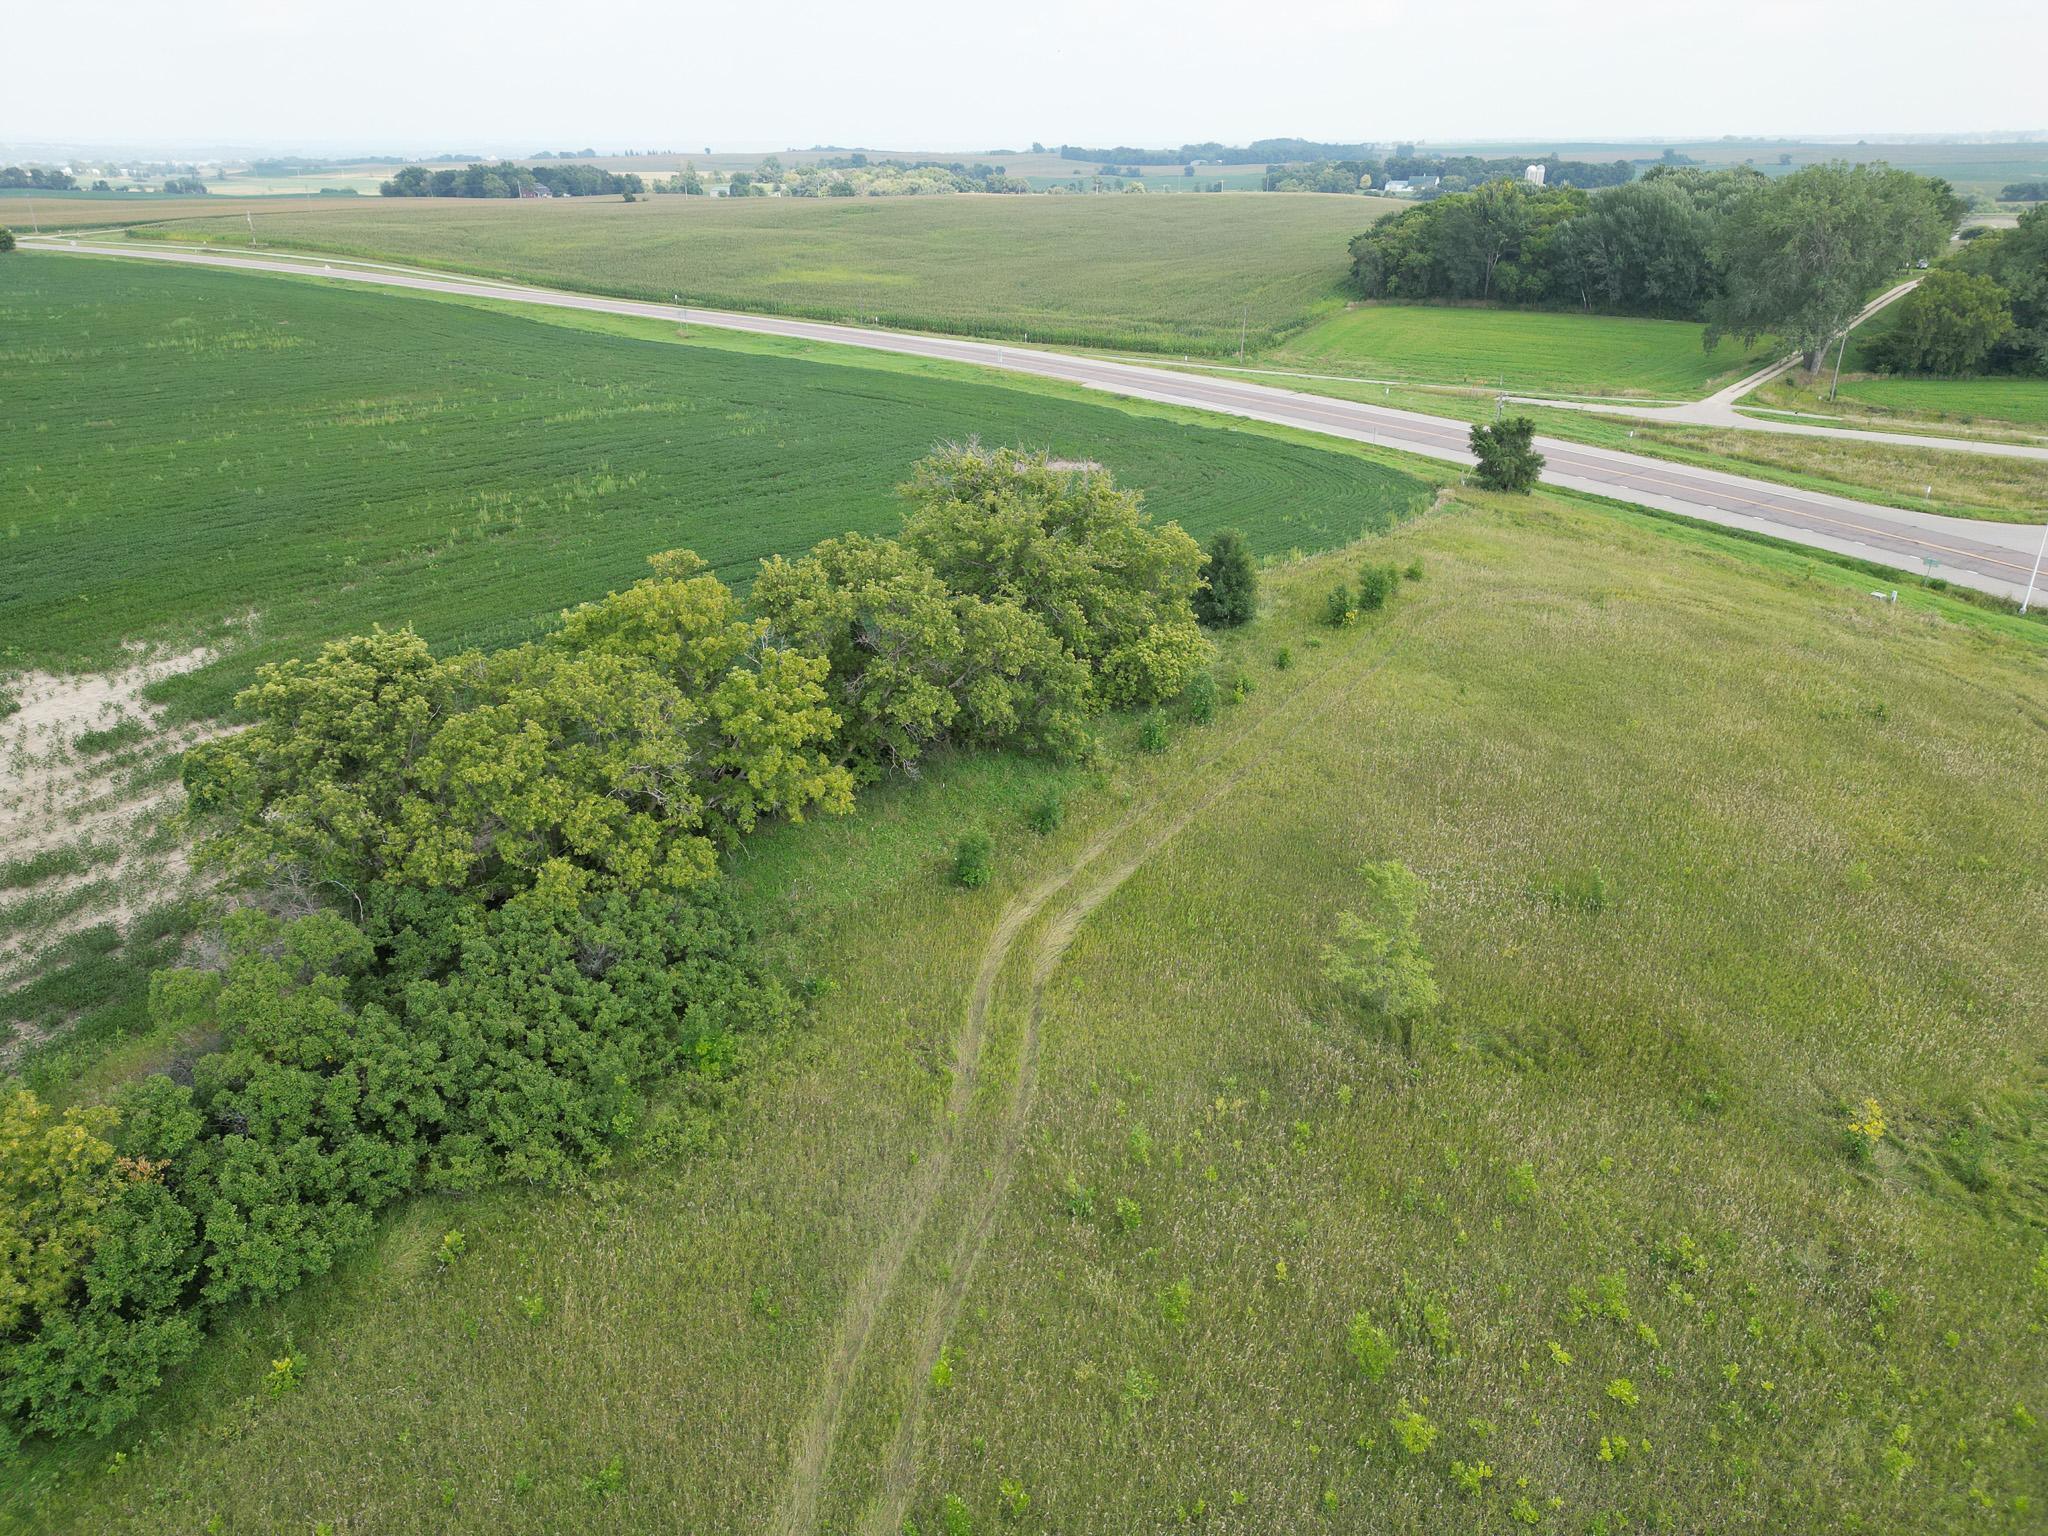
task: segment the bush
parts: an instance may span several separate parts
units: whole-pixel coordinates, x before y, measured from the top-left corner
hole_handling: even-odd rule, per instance
[[[1236,627],[1252,620],[1257,612],[1257,575],[1250,548],[1242,535],[1234,530],[1220,530],[1209,541],[1202,582],[1192,598],[1198,622],[1211,627]]]
[[[1064,797],[1055,791],[1035,803],[1026,813],[1026,823],[1032,831],[1042,836],[1053,834],[1063,825],[1066,809]]]
[[[1183,702],[1188,720],[1195,724],[1207,724],[1213,719],[1217,702],[1217,687],[1213,673],[1205,671],[1196,674],[1183,694]]]
[[[1165,717],[1156,711],[1147,715],[1141,727],[1138,742],[1140,750],[1152,754],[1162,753],[1169,744],[1170,734]]]
[[[1414,926],[1424,888],[1421,879],[1399,862],[1391,861],[1361,865],[1360,875],[1369,906],[1364,914],[1347,911],[1338,914],[1338,937],[1323,948],[1324,976],[1352,1001],[1393,1028],[1405,1050],[1413,1048],[1415,1025],[1435,1007],[1439,997],[1431,962],[1422,950]]]
[[[1406,580],[1413,582],[1422,580],[1425,573],[1424,563],[1420,557],[1416,557],[1406,568],[1403,574]]]
[[[1334,627],[1342,627],[1351,624],[1355,610],[1355,600],[1348,584],[1340,583],[1329,592],[1325,602],[1325,622]]]
[[[968,889],[981,889],[989,883],[992,873],[992,841],[986,833],[977,831],[964,835],[956,846],[952,877],[958,885]]]
[[[1529,417],[1510,417],[1492,426],[1473,425],[1469,437],[1470,448],[1478,460],[1476,475],[1478,483],[1485,489],[1526,494],[1535,486],[1544,464],[1544,458],[1532,448],[1535,423]]]
[[[1363,612],[1379,611],[1398,589],[1401,578],[1399,568],[1390,563],[1369,562],[1360,570],[1356,601],[1357,610]]]

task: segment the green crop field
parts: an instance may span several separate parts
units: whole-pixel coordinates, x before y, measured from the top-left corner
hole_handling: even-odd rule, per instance
[[[0,224],[20,234],[73,230],[90,227],[130,226],[201,214],[240,220],[246,210],[265,216],[297,206],[317,206],[332,199],[198,197],[155,193],[53,193],[12,189],[0,191]]]
[[[592,291],[844,320],[860,317],[900,326],[1044,341],[1217,352],[1236,348],[1242,324],[1255,346],[1336,307],[1349,238],[1390,206],[1369,198],[1224,196],[1182,198],[953,196],[855,200],[653,197],[630,205],[610,198],[547,202],[335,199],[256,216],[261,242],[351,255],[388,257],[473,273],[542,281]],[[250,226],[238,215],[179,220],[160,231],[173,238],[247,244]]]
[[[974,436],[1102,462],[1149,491],[1152,510],[1200,534],[1234,523],[1264,552],[1328,547],[1400,516],[1428,496],[1425,482],[1353,454],[1015,388],[930,379],[843,359],[826,364],[576,331],[454,304],[333,288],[315,282],[20,253],[0,264],[0,356],[11,407],[0,419],[0,628],[7,666],[104,665],[124,640],[205,636],[254,616],[253,635],[220,664],[167,684],[187,712],[218,711],[258,662],[305,651],[329,636],[415,619],[445,646],[506,643],[571,601],[636,580],[650,551],[692,545],[729,578],[744,582],[758,559],[848,529],[887,530],[899,515],[892,488],[935,442]]]
[[[17,1525],[49,1531],[1075,1531],[2023,1532],[2047,1502],[2048,1106],[2040,1021],[2048,702],[2038,636],[1930,593],[1879,607],[1852,572],[1702,530],[1543,495],[1461,499],[1362,551],[1424,567],[1381,616],[1335,631],[1318,616],[1355,554],[1268,571],[1263,616],[1226,640],[1221,672],[1249,689],[1205,726],[1177,719],[1157,754],[1118,725],[1094,764],[1061,770],[1000,757],[950,758],[866,798],[856,815],[757,838],[732,878],[795,974],[826,979],[803,1034],[739,1086],[707,1146],[623,1163],[579,1190],[414,1201],[336,1273],[230,1319],[144,1418],[109,1440],[26,1450],[1,1496]],[[1444,1003],[1409,1050],[1375,1032],[1322,980],[1320,954],[1372,859],[1404,860],[1424,882],[1419,927]],[[970,893],[945,878],[953,840],[974,827],[993,835],[995,881]],[[1065,825],[1039,837],[1023,819],[1050,788],[1068,795]],[[264,1388],[289,1354],[297,1390]]]
[[[1393,380],[1502,387],[1510,391],[1690,398],[1737,378],[1768,360],[1769,347],[1747,350],[1726,338],[1711,355],[1701,348],[1701,327],[1696,323],[1550,312],[1445,306],[1363,304],[1335,315],[1267,352],[1261,360],[1274,366]]]

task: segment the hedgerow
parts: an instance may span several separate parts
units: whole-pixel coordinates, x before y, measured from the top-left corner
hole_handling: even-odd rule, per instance
[[[740,1064],[745,1040],[791,1020],[796,1003],[752,958],[750,933],[719,885],[719,858],[764,820],[849,810],[854,787],[944,741],[1073,753],[1100,709],[1172,699],[1208,660],[1190,605],[1203,557],[1176,525],[1155,528],[1107,475],[973,447],[943,451],[918,467],[902,542],[849,535],[763,569],[751,612],[688,551],[654,556],[652,578],[564,613],[554,632],[524,646],[440,658],[410,629],[354,637],[264,670],[237,701],[251,727],[191,752],[183,770],[201,861],[241,899],[222,921],[212,964],[156,973],[149,1008],[157,1023],[219,1037],[185,1086],[159,1073],[59,1117],[23,1087],[0,1099],[0,1444],[28,1433],[105,1433],[133,1415],[164,1374],[195,1351],[214,1309],[283,1295],[369,1237],[378,1211],[419,1190],[469,1190],[500,1179],[561,1186],[604,1166],[647,1116],[650,1087],[679,1070],[721,1077]],[[962,843],[961,883],[987,882],[989,842]]]

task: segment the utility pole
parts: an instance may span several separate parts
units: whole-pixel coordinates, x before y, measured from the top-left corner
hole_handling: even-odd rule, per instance
[[[1245,360],[1246,334],[1248,322],[1248,303],[1241,309],[1240,345],[1239,358],[1241,366]]]
[[[1831,402],[1836,399],[1839,383],[1839,378],[1850,330],[1853,326],[1853,321],[1851,327],[1844,329],[1841,335],[1829,398]]]
[[[2048,553],[2048,524],[2044,524],[2043,535],[2030,576],[2025,596],[2020,607],[2020,612],[2023,616],[2028,612],[2035,586],[2043,561],[2043,555]]]

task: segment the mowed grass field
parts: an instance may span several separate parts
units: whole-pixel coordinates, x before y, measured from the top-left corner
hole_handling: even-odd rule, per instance
[[[1254,347],[1337,307],[1348,239],[1392,206],[1372,199],[1222,195],[1182,198],[961,196],[872,199],[725,199],[659,196],[631,204],[615,199],[514,201],[335,199],[256,216],[256,238],[267,244],[398,260],[613,294],[890,325],[1040,341],[1210,352],[1236,349],[1242,325]],[[237,216],[178,220],[159,231],[171,238],[247,245],[250,226]]]
[[[1711,354],[1703,349],[1697,323],[1541,311],[1373,303],[1358,305],[1323,321],[1266,352],[1260,360],[1273,366],[1388,380],[1496,387],[1512,392],[1694,398],[1769,361],[1769,346],[1748,350],[1726,337]]]
[[[1815,382],[1800,374],[1783,376],[1748,399],[1751,403],[1786,409],[1869,418],[1875,426],[1892,419],[1904,427],[1916,424],[1942,424],[2038,434],[2048,427],[2048,379],[2007,376],[1980,376],[1950,379],[1889,377],[1870,372],[1869,344],[1882,334],[1894,317],[1882,312],[1852,335],[1835,399],[1828,396],[1835,383],[1831,374]]]
[[[1262,618],[1226,640],[1221,673],[1249,690],[1206,726],[1175,718],[1164,752],[1140,753],[1129,721],[1085,769],[959,758],[874,794],[851,819],[782,829],[752,845],[733,877],[793,975],[824,979],[810,1025],[749,1078],[696,1151],[627,1163],[579,1192],[415,1202],[358,1258],[279,1305],[237,1313],[145,1419],[108,1443],[29,1452],[5,1495],[16,1521],[49,1531],[1178,1531],[2031,1531],[2048,1497],[2043,997],[2045,690],[2037,637],[1928,593],[1879,607],[1855,575],[1703,531],[1550,497],[1460,500],[1359,552],[1424,567],[1382,616],[1334,632],[1318,616],[1352,554],[1268,572]],[[1320,949],[1360,897],[1359,861],[1395,858],[1415,869],[1443,1005],[1411,1053],[1376,1031],[1321,980]],[[995,839],[995,881],[971,894],[945,878],[954,840],[977,827]],[[1360,1314],[1390,1346],[1375,1379],[1348,1350]],[[1051,790],[1066,794],[1066,824],[1041,839],[1023,818]],[[1872,1099],[1885,1124],[1867,1159],[1848,1150]],[[288,1352],[304,1385],[272,1396],[263,1377]],[[454,1264],[434,1260],[448,1229],[466,1237]]]
[[[7,667],[75,668],[110,664],[123,641],[235,639],[224,661],[162,686],[185,714],[218,712],[261,661],[304,653],[336,635],[413,621],[442,648],[516,641],[563,606],[639,578],[649,552],[688,545],[742,585],[760,558],[848,530],[889,531],[900,513],[893,489],[936,442],[974,437],[1105,463],[1195,534],[1237,525],[1263,553],[1329,547],[1399,518],[1429,497],[1426,482],[1360,455],[1035,392],[860,366],[857,355],[826,364],[580,331],[449,303],[343,290],[316,282],[21,253],[0,264],[0,358],[11,406],[0,418],[0,628]]]

